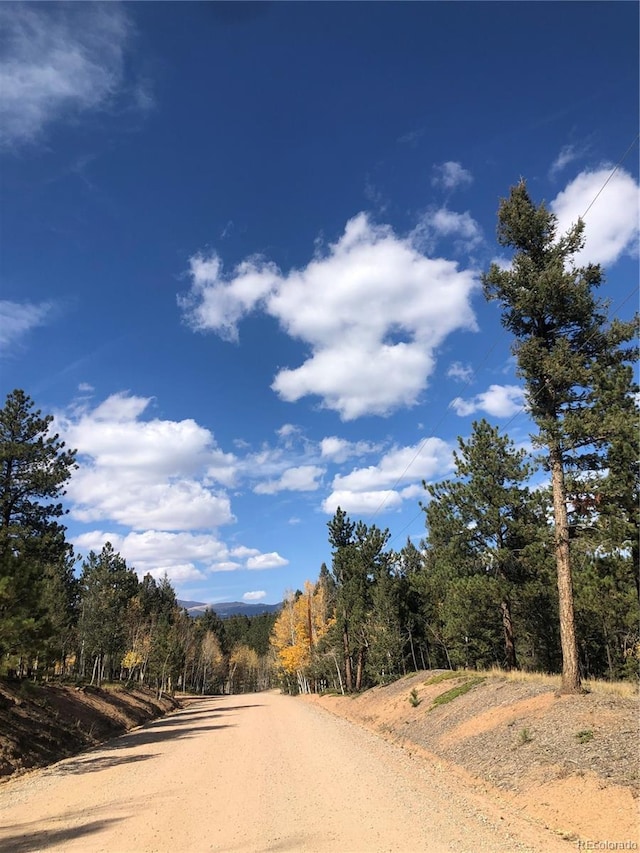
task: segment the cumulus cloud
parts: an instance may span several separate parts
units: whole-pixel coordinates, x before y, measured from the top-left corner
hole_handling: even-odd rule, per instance
[[[316,256],[306,267],[283,274],[272,263],[256,258],[247,259],[226,276],[217,255],[195,255],[190,262],[191,289],[178,299],[186,320],[196,330],[211,330],[227,340],[238,340],[238,322],[252,310],[260,310],[277,319],[282,329],[291,337],[304,343],[310,349],[310,356],[298,367],[280,369],[271,387],[285,401],[294,402],[308,395],[320,396],[323,407],[337,411],[344,421],[372,414],[387,415],[400,407],[415,405],[434,368],[434,351],[453,330],[476,328],[470,298],[478,283],[474,271],[460,270],[454,261],[426,258],[410,241],[397,236],[389,227],[373,225],[363,213],[348,222],[343,236],[322,255]]]
[[[207,576],[204,567],[197,568],[196,563],[205,564],[228,552],[226,546],[214,537],[187,533],[171,533],[164,531],[148,530],[141,533],[131,532],[125,535],[114,532],[95,530],[77,536],[73,540],[75,549],[86,556],[90,551],[100,552],[106,542],[110,542],[116,551],[124,557],[130,567],[135,569],[140,578],[148,573],[158,580],[166,573],[175,587],[193,580],[203,580]]]
[[[433,170],[432,185],[447,190],[452,190],[469,185],[473,182],[473,176],[468,170],[464,169],[460,163],[455,161],[447,161],[441,164],[434,165]]]
[[[220,488],[220,482],[234,479],[240,461],[232,454],[226,454],[218,447],[212,434],[192,420],[176,421],[146,418],[153,399],[122,392],[111,396],[92,408],[85,404],[68,415],[56,417],[56,427],[70,446],[77,447],[80,466],[69,482],[67,493],[72,517],[81,522],[113,522],[116,531],[105,526],[79,534],[72,540],[76,550],[85,555],[91,550],[99,552],[108,540],[141,578],[146,572],[159,579],[165,572],[176,588],[194,581],[203,582],[213,573],[275,568],[289,563],[276,552],[263,553],[257,548],[240,544],[230,547],[218,538],[217,527],[233,521],[228,495]],[[295,471],[290,486],[302,486],[304,472],[296,478]],[[130,530],[119,533],[116,525]]]
[[[287,469],[278,480],[273,480],[260,483],[253,489],[256,494],[273,494],[283,491],[316,491],[319,487],[318,478],[322,476],[325,469],[311,465],[306,465]]]
[[[492,384],[487,391],[483,392],[468,400],[458,397],[449,404],[459,416],[468,416],[480,410],[494,417],[508,417],[517,413],[524,405],[524,393],[522,388],[518,386]]]
[[[332,492],[323,503],[323,511],[333,514],[338,506],[350,512],[372,513],[383,507],[387,510],[399,507],[403,500],[415,497],[422,487],[414,488],[423,480],[430,480],[449,471],[452,464],[452,448],[440,439],[432,437],[416,445],[392,449],[384,454],[377,465],[353,469],[349,474],[335,476],[332,485]]]
[[[451,447],[439,438],[431,437],[417,445],[395,448],[384,454],[377,465],[354,469],[350,474],[336,476],[333,481],[334,490],[344,490],[363,491],[425,479],[431,479],[434,475],[447,471],[451,463]]]
[[[9,3],[0,5],[0,27],[3,31],[3,56],[0,64],[0,145],[13,146],[36,140],[48,124],[61,117],[102,107],[116,95],[123,85],[125,49],[131,30],[126,10],[120,4],[28,4]]]
[[[260,553],[258,549],[246,547],[247,546],[237,546],[230,551],[231,556],[242,559],[258,555]]]
[[[460,362],[456,361],[450,364],[446,372],[446,376],[460,382],[467,383],[472,381],[474,374],[473,369],[471,365],[464,365]]]
[[[157,579],[166,574],[175,586],[179,587],[190,581],[206,579],[210,573],[233,572],[244,569],[271,568],[285,565],[289,562],[275,553],[262,554],[258,549],[240,546],[230,550],[226,544],[213,535],[184,532],[176,533],[158,530],[147,530],[141,533],[133,531],[125,534],[95,530],[76,536],[73,540],[74,546],[79,553],[86,555],[91,551],[100,552],[106,542],[110,542],[116,551],[124,557],[130,567],[135,569],[141,579],[147,572]]]
[[[415,483],[406,487],[399,492],[403,500],[414,499],[421,496],[425,493],[424,487],[421,482],[420,484]]]
[[[460,253],[469,253],[483,241],[482,231],[479,225],[468,212],[458,213],[447,208],[443,207],[436,209],[430,209],[425,213],[411,235],[413,245],[420,250],[433,252],[440,239],[447,238],[453,240],[453,248]]]
[[[157,529],[170,531],[214,528],[233,521],[228,496],[208,480],[217,467],[226,470],[229,479],[236,463],[233,454],[224,454],[217,446],[211,433],[193,421],[141,420],[152,399],[122,394],[114,394],[95,408],[66,418],[58,418],[57,426],[70,446],[77,448],[80,465],[67,489],[72,516],[80,521],[91,522],[108,519],[137,530]]]
[[[263,600],[266,596],[266,591],[260,590],[245,592],[242,597],[244,601],[251,602],[259,601]]]
[[[618,169],[588,211],[585,220],[585,247],[575,258],[578,264],[592,263],[611,264],[624,254],[637,252],[639,227],[640,188],[632,176],[623,169]],[[583,171],[560,192],[550,204],[550,208],[558,219],[558,234],[566,232],[586,211],[611,174],[612,167],[607,165],[593,171]]]
[[[383,508],[387,511],[398,508],[402,502],[400,494],[394,490],[379,490],[364,492],[354,492],[347,490],[334,490],[323,502],[322,507],[324,512],[330,515],[334,515],[338,507],[347,512],[365,515],[371,515]]]
[[[329,436],[322,439],[320,443],[320,447],[321,457],[336,463],[344,463],[348,458],[363,456],[375,452],[379,449],[379,445],[363,441],[352,442],[335,436]]]
[[[14,347],[18,345],[31,330],[46,323],[51,315],[52,307],[50,303],[42,303],[18,302],[7,300],[0,300],[0,355],[8,354]]]
[[[215,252],[208,255],[197,254],[189,260],[189,273],[192,284],[188,294],[179,298],[179,304],[192,328],[201,331],[214,331],[225,341],[238,341],[238,322],[254,309],[257,303],[271,293],[279,278],[279,272],[276,266],[256,257],[245,260],[237,266],[230,281],[223,277],[222,261]]]
[[[288,565],[289,561],[281,556],[276,552],[271,552],[251,557],[247,560],[246,567],[252,570],[259,570],[276,568]]]
[[[231,572],[236,571],[244,567],[240,564],[233,561],[220,561],[211,565],[210,570],[213,572]]]

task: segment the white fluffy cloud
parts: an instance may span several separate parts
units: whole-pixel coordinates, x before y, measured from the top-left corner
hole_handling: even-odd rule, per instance
[[[483,240],[482,229],[467,210],[462,214],[444,207],[430,209],[421,217],[420,221],[411,234],[412,244],[421,251],[434,252],[440,240],[445,239],[451,240],[453,250],[459,254],[466,254],[472,252]]]
[[[81,553],[86,555],[91,550],[99,552],[106,542],[110,542],[116,551],[121,554],[141,578],[148,573],[157,579],[166,574],[174,585],[178,587],[190,581],[206,579],[204,568],[197,568],[196,563],[205,564],[227,552],[226,546],[213,537],[186,533],[171,533],[164,531],[148,530],[141,533],[133,532],[123,535],[113,532],[94,530],[75,537],[73,541],[74,547]]]
[[[380,448],[376,445],[365,441],[351,442],[335,436],[330,436],[322,439],[320,443],[320,447],[321,457],[336,463],[342,463],[349,458],[363,456],[373,452]]]
[[[576,257],[579,264],[591,263],[612,264],[624,253],[638,252],[640,189],[632,176],[622,168],[613,175],[585,217],[585,247]],[[612,170],[612,166],[604,166],[598,170],[581,172],[550,204],[550,208],[558,219],[558,234],[564,233],[583,215],[607,180]]]
[[[258,549],[246,547],[247,546],[237,546],[230,551],[231,556],[238,558],[243,559],[255,556],[260,553]]]
[[[242,564],[232,561],[220,561],[211,565],[210,570],[213,572],[231,572],[236,571],[243,568]]]
[[[253,489],[256,494],[275,494],[281,491],[316,491],[319,487],[318,478],[321,477],[325,469],[311,465],[306,465],[287,469],[277,480],[272,480],[260,483]]]
[[[76,505],[71,511],[73,518],[86,523],[109,519],[137,530],[156,528],[164,530],[185,530],[214,528],[232,521],[229,499],[223,495],[213,493],[199,483],[185,480],[174,483],[149,484],[147,477],[140,478],[121,471],[115,478],[107,479],[104,470],[82,468],[75,476],[67,492]]]
[[[197,331],[214,330],[223,340],[238,341],[238,322],[253,310],[257,303],[271,292],[280,276],[274,264],[265,263],[260,257],[249,258],[236,267],[233,278],[228,282],[223,276],[222,262],[216,253],[205,255],[198,253],[189,260],[189,269],[192,285],[188,295],[179,298],[179,302],[191,326]]]
[[[91,550],[99,552],[106,542],[110,542],[116,551],[121,554],[141,578],[148,573],[158,579],[165,573],[177,588],[193,580],[205,580],[210,573],[237,571],[243,569],[266,569],[287,565],[288,561],[275,552],[262,555],[258,549],[240,546],[231,550],[221,541],[212,535],[183,532],[178,533],[156,530],[124,534],[95,530],[76,536],[73,540],[74,547],[85,556]]]
[[[211,330],[227,340],[238,339],[238,322],[257,307],[278,320],[284,332],[308,346],[312,354],[298,367],[280,369],[271,386],[283,400],[294,402],[309,394],[321,397],[323,407],[337,411],[345,421],[369,414],[386,415],[400,407],[415,405],[434,367],[434,351],[453,330],[476,328],[470,298],[477,284],[475,272],[460,269],[453,261],[426,258],[409,240],[397,237],[390,227],[374,226],[363,213],[349,221],[342,236],[323,257],[317,256],[304,268],[283,274],[272,264],[258,258],[247,259],[228,276],[224,276],[218,255],[196,256],[190,260],[191,289],[178,300],[188,323],[196,330]]]
[[[494,417],[508,417],[518,412],[524,405],[524,393],[522,388],[518,386],[493,384],[485,391],[468,400],[458,397],[453,400],[450,405],[459,416],[468,416],[480,410]]]
[[[460,163],[455,161],[447,161],[441,164],[434,165],[433,170],[432,184],[443,188],[446,190],[451,190],[473,183],[473,176],[468,170],[464,169]]]
[[[451,447],[441,439],[432,437],[417,445],[392,449],[382,456],[378,465],[355,469],[347,475],[337,475],[332,482],[335,490],[365,491],[423,479],[431,479],[434,475],[447,471],[451,463]]]
[[[322,508],[326,514],[333,515],[339,506],[344,512],[366,515],[374,514],[383,508],[387,511],[398,508],[402,502],[400,494],[394,490],[379,490],[363,492],[355,492],[347,490],[335,490],[323,501]]]
[[[249,591],[244,593],[242,597],[244,601],[250,602],[254,602],[263,600],[266,596],[266,591],[260,590],[255,591]]]
[[[25,335],[34,328],[45,324],[51,315],[52,307],[49,303],[40,303],[36,304],[27,302],[20,303],[8,300],[0,300],[0,355],[6,354],[22,340]]]
[[[464,365],[460,362],[455,361],[451,363],[446,373],[447,377],[451,378],[459,382],[468,383],[473,379],[474,373],[473,369],[471,365]]]
[[[257,460],[263,459],[268,476],[281,472],[279,487],[300,491],[317,487],[315,481],[325,470],[317,466],[286,466],[286,455],[282,449],[266,447],[241,459],[220,450],[211,432],[190,419],[175,421],[149,417],[152,399],[122,392],[92,406],[87,400],[77,401],[70,414],[56,417],[56,427],[69,446],[78,448],[79,467],[69,482],[67,493],[72,518],[85,523],[102,522],[101,528],[78,534],[72,539],[77,551],[85,556],[91,550],[99,552],[108,540],[141,577],[148,572],[159,579],[165,572],[176,589],[207,582],[215,573],[275,569],[288,565],[288,560],[275,551],[267,552],[240,543],[232,547],[219,540],[216,528],[233,520],[228,496],[220,486],[248,476],[248,470],[256,467]],[[279,431],[280,441],[288,442],[300,434],[297,428],[287,427]]]
[[[253,570],[261,570],[281,567],[287,565],[289,561],[281,556],[276,552],[272,552],[250,557],[247,561],[246,568]]]
[[[437,438],[430,438],[414,446],[395,448],[384,454],[377,465],[354,469],[350,474],[336,476],[333,481],[333,490],[323,503],[323,511],[333,514],[338,506],[349,512],[373,513],[383,507],[387,510],[396,508],[406,499],[414,498],[421,490],[419,483],[423,480],[430,480],[449,471],[452,464],[452,449],[447,443]]]
[[[216,477],[220,481],[231,479],[236,462],[234,455],[223,454],[217,446],[211,433],[191,420],[177,422],[157,419],[141,420],[152,399],[116,393],[98,406],[74,417],[58,419],[58,427],[69,445],[78,449],[80,467],[69,483],[68,496],[72,503],[71,515],[80,521],[91,522],[108,519],[137,530],[157,529],[168,531],[210,529],[233,521],[228,496],[210,482],[216,467],[224,472]]]
[[[3,31],[3,56],[0,65],[0,142],[7,147],[31,141],[38,137],[47,124],[62,116],[79,111],[97,109],[107,102],[121,89],[124,72],[124,53],[130,30],[127,14],[120,4],[8,4],[0,4],[0,27]]]

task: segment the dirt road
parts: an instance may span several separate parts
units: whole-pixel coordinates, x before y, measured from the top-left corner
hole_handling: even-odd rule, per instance
[[[377,853],[381,851],[481,853],[523,850],[567,853],[575,847],[497,808],[491,801],[458,786],[443,773],[358,727],[299,700],[272,693],[204,699],[179,712],[146,725],[95,750],[0,786],[0,849],[6,853],[47,850],[120,853],[199,853],[203,851],[282,851],[322,853]]]

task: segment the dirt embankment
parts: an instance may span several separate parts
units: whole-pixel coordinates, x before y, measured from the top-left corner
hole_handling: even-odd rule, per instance
[[[330,696],[307,697],[310,701],[376,732],[413,753],[427,757],[470,783],[509,803],[524,814],[569,839],[583,838],[632,841],[640,846],[638,819],[639,766],[639,696],[625,698],[608,692],[593,692],[580,696],[558,696],[547,680],[528,679],[520,681],[501,677],[437,671],[417,673],[386,686],[378,687],[354,697]]]
[[[128,689],[119,685],[100,688],[86,686],[82,688],[52,684],[35,684],[29,681],[15,682],[0,681],[0,780],[25,770],[45,766],[62,758],[70,756],[180,707],[177,701],[167,696],[157,699],[154,692],[138,688]]]

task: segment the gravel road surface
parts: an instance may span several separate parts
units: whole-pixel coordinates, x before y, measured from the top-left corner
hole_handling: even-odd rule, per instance
[[[48,850],[120,853],[170,853],[282,851],[321,853],[414,853],[418,851],[468,853],[528,851],[569,853],[575,846],[499,808],[491,799],[448,777],[444,769],[412,756],[361,728],[302,701],[273,692],[249,695],[205,698],[176,713],[153,722],[96,749],[0,786],[0,849],[6,853]]]

